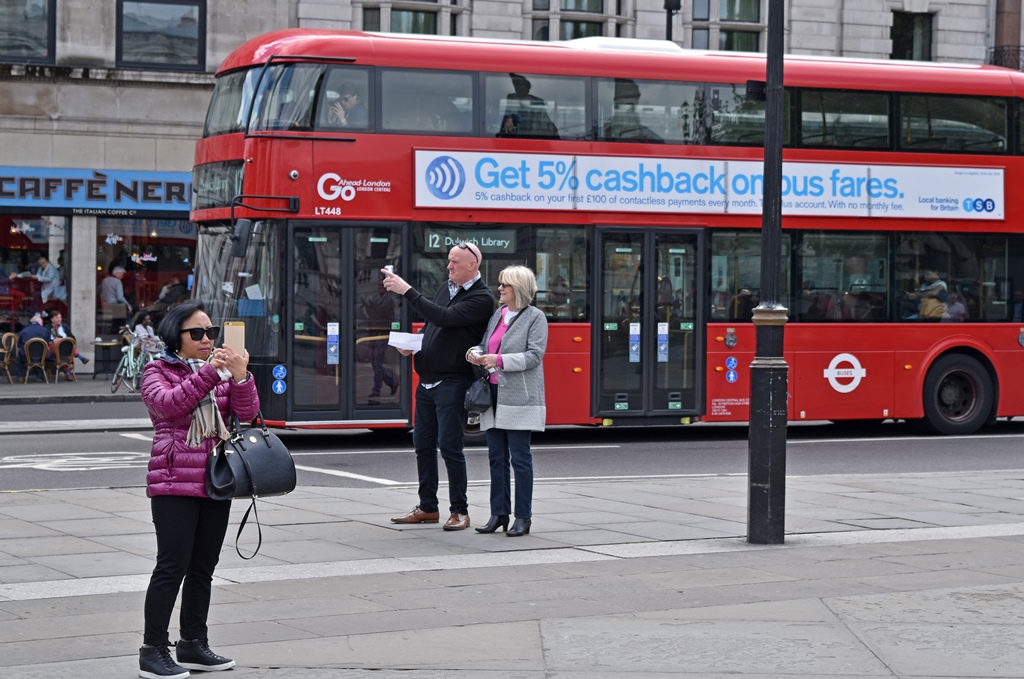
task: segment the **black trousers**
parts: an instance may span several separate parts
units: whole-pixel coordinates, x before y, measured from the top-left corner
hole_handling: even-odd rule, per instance
[[[213,573],[218,561],[228,524],[231,502],[180,496],[156,496],[151,499],[151,510],[157,538],[157,560],[146,595],[144,608],[145,620],[144,644],[157,646],[169,644],[168,629],[179,587],[181,591],[179,631],[182,639],[208,639],[207,620],[210,603]]]

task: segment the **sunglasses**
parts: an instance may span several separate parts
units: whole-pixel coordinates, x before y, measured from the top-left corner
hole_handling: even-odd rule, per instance
[[[511,284],[508,284],[504,282],[499,282],[498,287],[501,288],[512,288]]]
[[[455,245],[461,249],[468,250],[474,258],[475,261],[480,262],[476,255],[474,251],[470,248],[469,244],[463,241],[459,241]]]
[[[181,334],[188,333],[190,337],[193,341],[201,341],[204,335],[211,340],[216,340],[218,337],[221,329],[220,326],[211,326],[207,328],[198,328],[182,329]]]

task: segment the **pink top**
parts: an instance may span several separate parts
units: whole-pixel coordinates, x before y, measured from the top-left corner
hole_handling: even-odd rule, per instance
[[[497,324],[488,341],[488,352],[497,355],[497,363],[498,367],[503,367],[503,362],[499,350],[501,339],[509,327],[505,322],[506,316],[508,312],[508,307],[501,309],[501,316],[502,320]],[[493,384],[498,384],[498,372],[490,373],[489,381]]]

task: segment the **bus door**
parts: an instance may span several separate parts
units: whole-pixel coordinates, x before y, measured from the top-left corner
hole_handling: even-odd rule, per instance
[[[668,229],[600,229],[598,235],[600,244],[596,251],[597,312],[594,325],[595,415],[606,418],[626,418],[635,416],[682,417],[700,414],[703,397],[704,352],[703,273],[703,232],[694,230]]]
[[[400,355],[387,342],[390,331],[400,329],[400,297],[384,290],[380,269],[389,264],[400,270],[401,231],[398,225],[310,225],[298,223],[291,228],[291,319],[289,385],[290,421],[373,421],[402,420]]]

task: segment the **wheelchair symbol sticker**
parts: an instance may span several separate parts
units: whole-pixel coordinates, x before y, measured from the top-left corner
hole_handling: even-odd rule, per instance
[[[730,356],[726,360],[725,364],[727,369],[731,370],[735,370],[738,366],[738,362],[735,357]]]
[[[273,369],[272,375],[275,379],[279,380],[283,380],[287,375],[287,370],[286,366],[282,365],[276,365]]]

